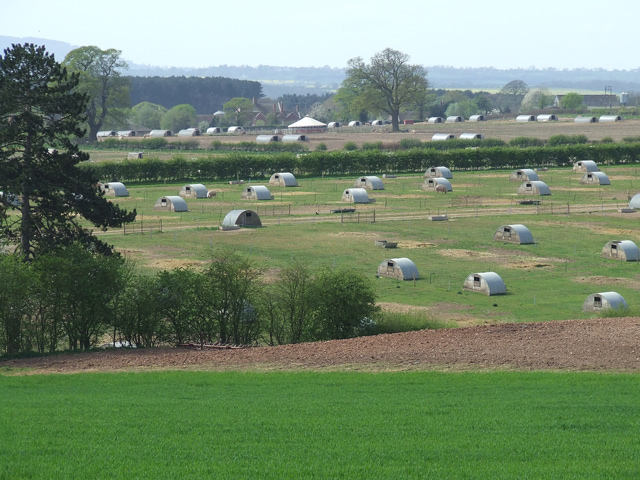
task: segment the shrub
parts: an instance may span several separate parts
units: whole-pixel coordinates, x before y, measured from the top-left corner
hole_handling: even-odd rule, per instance
[[[628,143],[635,143],[640,142],[640,136],[635,136],[631,137],[623,137],[622,140],[623,142]],[[604,138],[600,141],[603,142],[604,140]],[[604,137],[606,138],[611,138],[609,137]]]
[[[404,138],[406,139],[401,139],[399,143],[401,148],[407,150],[414,148],[419,148],[423,147],[423,142],[420,140],[416,138]]]
[[[382,142],[380,141],[378,142],[364,142],[362,145],[362,150],[382,150],[383,146]]]
[[[317,144],[315,148],[315,151],[327,151],[328,149],[326,144],[322,142],[318,144]]]
[[[549,138],[547,142],[548,146],[573,145],[580,144],[584,144],[588,143],[588,138],[584,135],[574,135],[572,136],[559,134],[561,135],[555,135]]]
[[[358,147],[356,143],[351,141],[350,142],[346,142],[343,148],[347,151],[353,151],[358,150]]]
[[[614,141],[612,137],[606,136],[608,137],[603,137],[600,141],[600,143],[611,144],[609,143],[614,143]],[[623,141],[625,141],[624,138]]]
[[[539,147],[544,146],[545,143],[544,140],[528,137],[517,137],[510,140],[509,143],[510,146],[519,147]]]
[[[417,312],[405,313],[382,312],[376,316],[375,321],[367,330],[367,333],[373,335],[389,333],[396,333],[421,330],[426,329],[434,329],[451,328],[455,326],[454,324],[438,320]]]

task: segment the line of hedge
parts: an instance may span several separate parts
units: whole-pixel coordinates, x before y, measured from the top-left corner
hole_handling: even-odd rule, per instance
[[[172,181],[207,179],[223,180],[241,178],[268,176],[275,172],[290,172],[302,176],[340,175],[370,173],[419,173],[431,166],[446,166],[454,170],[460,170],[550,167],[567,167],[580,160],[590,159],[600,165],[634,163],[640,161],[640,143],[619,144],[586,144],[524,148],[510,147],[471,148],[442,151],[430,149],[414,149],[402,151],[386,152],[376,150],[358,151],[321,151],[302,154],[280,153],[265,155],[246,153],[234,153],[219,156],[207,155],[187,160],[183,155],[175,155],[171,161],[152,158],[114,162],[84,163],[83,167],[93,169],[97,177],[103,181],[119,180],[125,182]]]

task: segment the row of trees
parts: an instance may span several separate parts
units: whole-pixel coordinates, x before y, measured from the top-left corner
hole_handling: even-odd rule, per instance
[[[213,257],[207,268],[163,271],[153,276],[137,275],[132,266],[118,256],[97,255],[76,244],[56,252],[42,255],[30,263],[21,262],[16,256],[0,256],[0,274],[4,285],[0,292],[0,353],[54,352],[62,348],[86,350],[108,339],[110,343],[144,347],[193,343],[201,345],[213,343],[246,345],[259,343],[278,344],[345,338],[366,334],[377,312],[371,282],[359,274],[341,270],[321,269],[313,270],[297,262],[283,269],[277,280],[268,284],[261,281],[261,272],[237,254],[227,252]]]

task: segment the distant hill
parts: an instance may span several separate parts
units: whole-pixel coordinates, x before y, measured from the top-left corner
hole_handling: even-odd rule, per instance
[[[546,86],[553,92],[554,88],[565,91],[573,89],[582,90],[604,91],[606,87],[610,87],[614,93],[627,92],[640,92],[640,69],[626,70],[580,69],[563,70],[550,68],[542,69],[497,69],[492,67],[472,68],[445,66],[426,66],[429,82],[433,88],[451,89],[496,90],[513,80],[522,80],[530,86]],[[345,77],[346,68],[324,67],[249,66],[245,65],[237,66],[222,65],[203,68],[167,68],[129,63],[128,76],[153,77],[187,76],[210,77],[220,77],[261,82],[266,97],[276,98],[286,94],[322,94],[336,90]],[[64,42],[45,39],[0,36],[0,47],[3,51],[13,43],[29,42],[46,45],[60,62],[69,51],[77,47]]]

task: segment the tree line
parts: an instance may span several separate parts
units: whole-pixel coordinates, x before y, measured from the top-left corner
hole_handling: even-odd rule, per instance
[[[17,257],[9,255],[0,256],[0,274],[4,285],[0,292],[0,354],[16,354],[28,352],[50,353],[62,350],[88,350],[102,343],[135,347],[153,347],[163,345],[204,344],[246,345],[265,344],[272,345],[354,337],[368,333],[378,311],[372,283],[363,275],[341,269],[313,268],[294,262],[282,269],[276,280],[268,283],[262,280],[262,272],[246,259],[231,251],[212,256],[207,266],[201,269],[183,268],[146,275],[136,273],[132,265],[119,256],[97,255],[77,244],[39,256],[34,262],[23,262]]]

